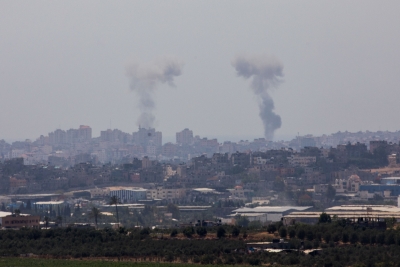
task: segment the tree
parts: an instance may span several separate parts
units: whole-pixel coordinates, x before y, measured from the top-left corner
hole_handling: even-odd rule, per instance
[[[120,202],[118,197],[114,195],[114,196],[111,197],[109,203],[109,205],[115,205],[116,211],[117,221],[118,227],[119,229],[119,218],[118,209],[118,205]]]
[[[289,236],[290,238],[294,238],[296,236],[296,232],[292,227],[289,231]]]
[[[92,207],[91,211],[89,213],[89,217],[95,220],[95,224],[97,230],[98,227],[98,220],[101,216],[101,213],[99,209],[95,207]]]
[[[4,203],[2,203],[1,207],[1,211],[6,211],[6,208]]]
[[[319,223],[330,223],[331,221],[331,216],[324,212],[320,215],[319,219]]]
[[[239,228],[235,226],[232,230],[232,237],[238,237],[240,233],[240,229]]]
[[[280,226],[279,233],[280,237],[282,238],[286,238],[287,234],[287,230],[283,225],[281,228]]]
[[[277,229],[276,230],[276,225],[274,224],[269,224],[267,227],[267,232],[271,234],[275,232]]]
[[[297,237],[302,240],[304,240],[306,234],[304,229],[299,229],[297,233]]]
[[[199,227],[196,229],[196,233],[201,237],[205,237],[207,234],[207,229],[204,227]]]
[[[183,230],[183,234],[188,238],[191,238],[194,233],[194,231],[193,227],[187,227]]]
[[[21,212],[21,210],[19,209],[15,209],[14,212],[17,216],[19,216]]]
[[[172,237],[176,237],[178,233],[179,232],[175,229],[173,229],[170,235]]]
[[[219,228],[218,226],[217,232],[217,236],[218,238],[222,238],[225,237],[226,232],[224,228],[221,226]]]

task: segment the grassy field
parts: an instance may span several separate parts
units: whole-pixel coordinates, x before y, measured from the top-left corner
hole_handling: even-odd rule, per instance
[[[23,267],[27,266],[52,267],[78,267],[82,266],[97,267],[123,267],[127,266],[144,267],[181,267],[194,266],[191,264],[169,263],[155,263],[145,262],[141,263],[125,261],[114,261],[106,260],[108,261],[96,260],[78,260],[56,259],[48,259],[26,258],[0,258],[0,267]],[[200,265],[206,267],[217,266],[219,265]]]

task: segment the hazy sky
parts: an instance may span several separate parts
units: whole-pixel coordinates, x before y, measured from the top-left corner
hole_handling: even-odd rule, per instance
[[[175,87],[163,85],[154,93],[156,128],[162,131],[164,136],[170,136],[187,127],[202,136],[262,137],[264,132],[255,96],[250,87],[250,81],[238,77],[231,63],[237,55],[273,55],[283,64],[284,81],[271,94],[275,102],[275,112],[281,116],[282,125],[274,137],[329,133],[340,131],[399,130],[400,98],[400,1],[217,1],[34,1],[1,0],[0,5],[0,87],[1,93],[0,138],[34,138],[59,128],[63,129],[76,128],[82,123],[93,127],[93,136],[99,136],[100,131],[112,127],[128,132],[136,131],[139,112],[137,95],[130,90],[126,67],[139,62],[148,62],[164,56],[172,56],[184,62],[182,75],[174,79]]]

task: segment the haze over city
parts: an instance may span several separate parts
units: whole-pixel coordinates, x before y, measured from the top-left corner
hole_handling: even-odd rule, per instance
[[[0,11],[0,86],[2,94],[0,119],[1,125],[0,138],[15,140],[33,138],[58,128],[67,129],[83,124],[92,126],[94,136],[99,136],[101,130],[114,127],[130,133],[137,130],[142,116],[150,113],[140,108],[144,100],[132,84],[132,79],[147,77],[143,72],[150,70],[160,74],[160,65],[172,60],[177,68],[167,77],[158,76],[153,80],[151,98],[152,126],[162,131],[165,138],[172,140],[176,132],[188,127],[198,135],[236,140],[259,137],[290,139],[297,135],[332,133],[339,131],[398,130],[396,123],[398,110],[400,57],[397,52],[400,42],[400,32],[393,27],[399,24],[398,12],[400,3],[396,1],[316,1],[294,2],[254,1],[147,1],[143,2],[123,1],[66,1],[62,2],[44,1],[2,1]],[[244,74],[237,68],[238,58],[257,59],[274,58],[281,66],[277,77],[280,81],[267,89],[268,98],[263,98],[254,89],[255,74]],[[269,111],[273,119],[272,130],[267,130],[259,113],[265,99],[274,101]],[[131,71],[135,66],[140,73]]]

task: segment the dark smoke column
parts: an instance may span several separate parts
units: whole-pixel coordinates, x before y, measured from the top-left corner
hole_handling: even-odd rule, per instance
[[[253,57],[239,56],[233,60],[232,65],[236,70],[238,76],[242,76],[246,79],[252,78],[251,87],[256,95],[259,97],[259,103],[260,113],[259,113],[264,125],[264,132],[266,140],[272,140],[274,135],[275,130],[281,127],[281,117],[274,112],[274,104],[273,100],[269,94],[269,90],[278,86],[283,75],[283,66],[279,61],[272,57],[261,56]]]
[[[139,108],[141,113],[138,120],[138,124],[142,127],[147,129],[153,127],[155,119],[153,112],[155,108],[155,103],[153,97],[153,95],[159,84],[167,84],[172,87],[175,87],[174,78],[181,75],[182,71],[183,63],[177,59],[172,57],[162,58],[148,64],[134,64],[127,67],[127,74],[130,78],[130,88],[137,93],[139,104]]]

